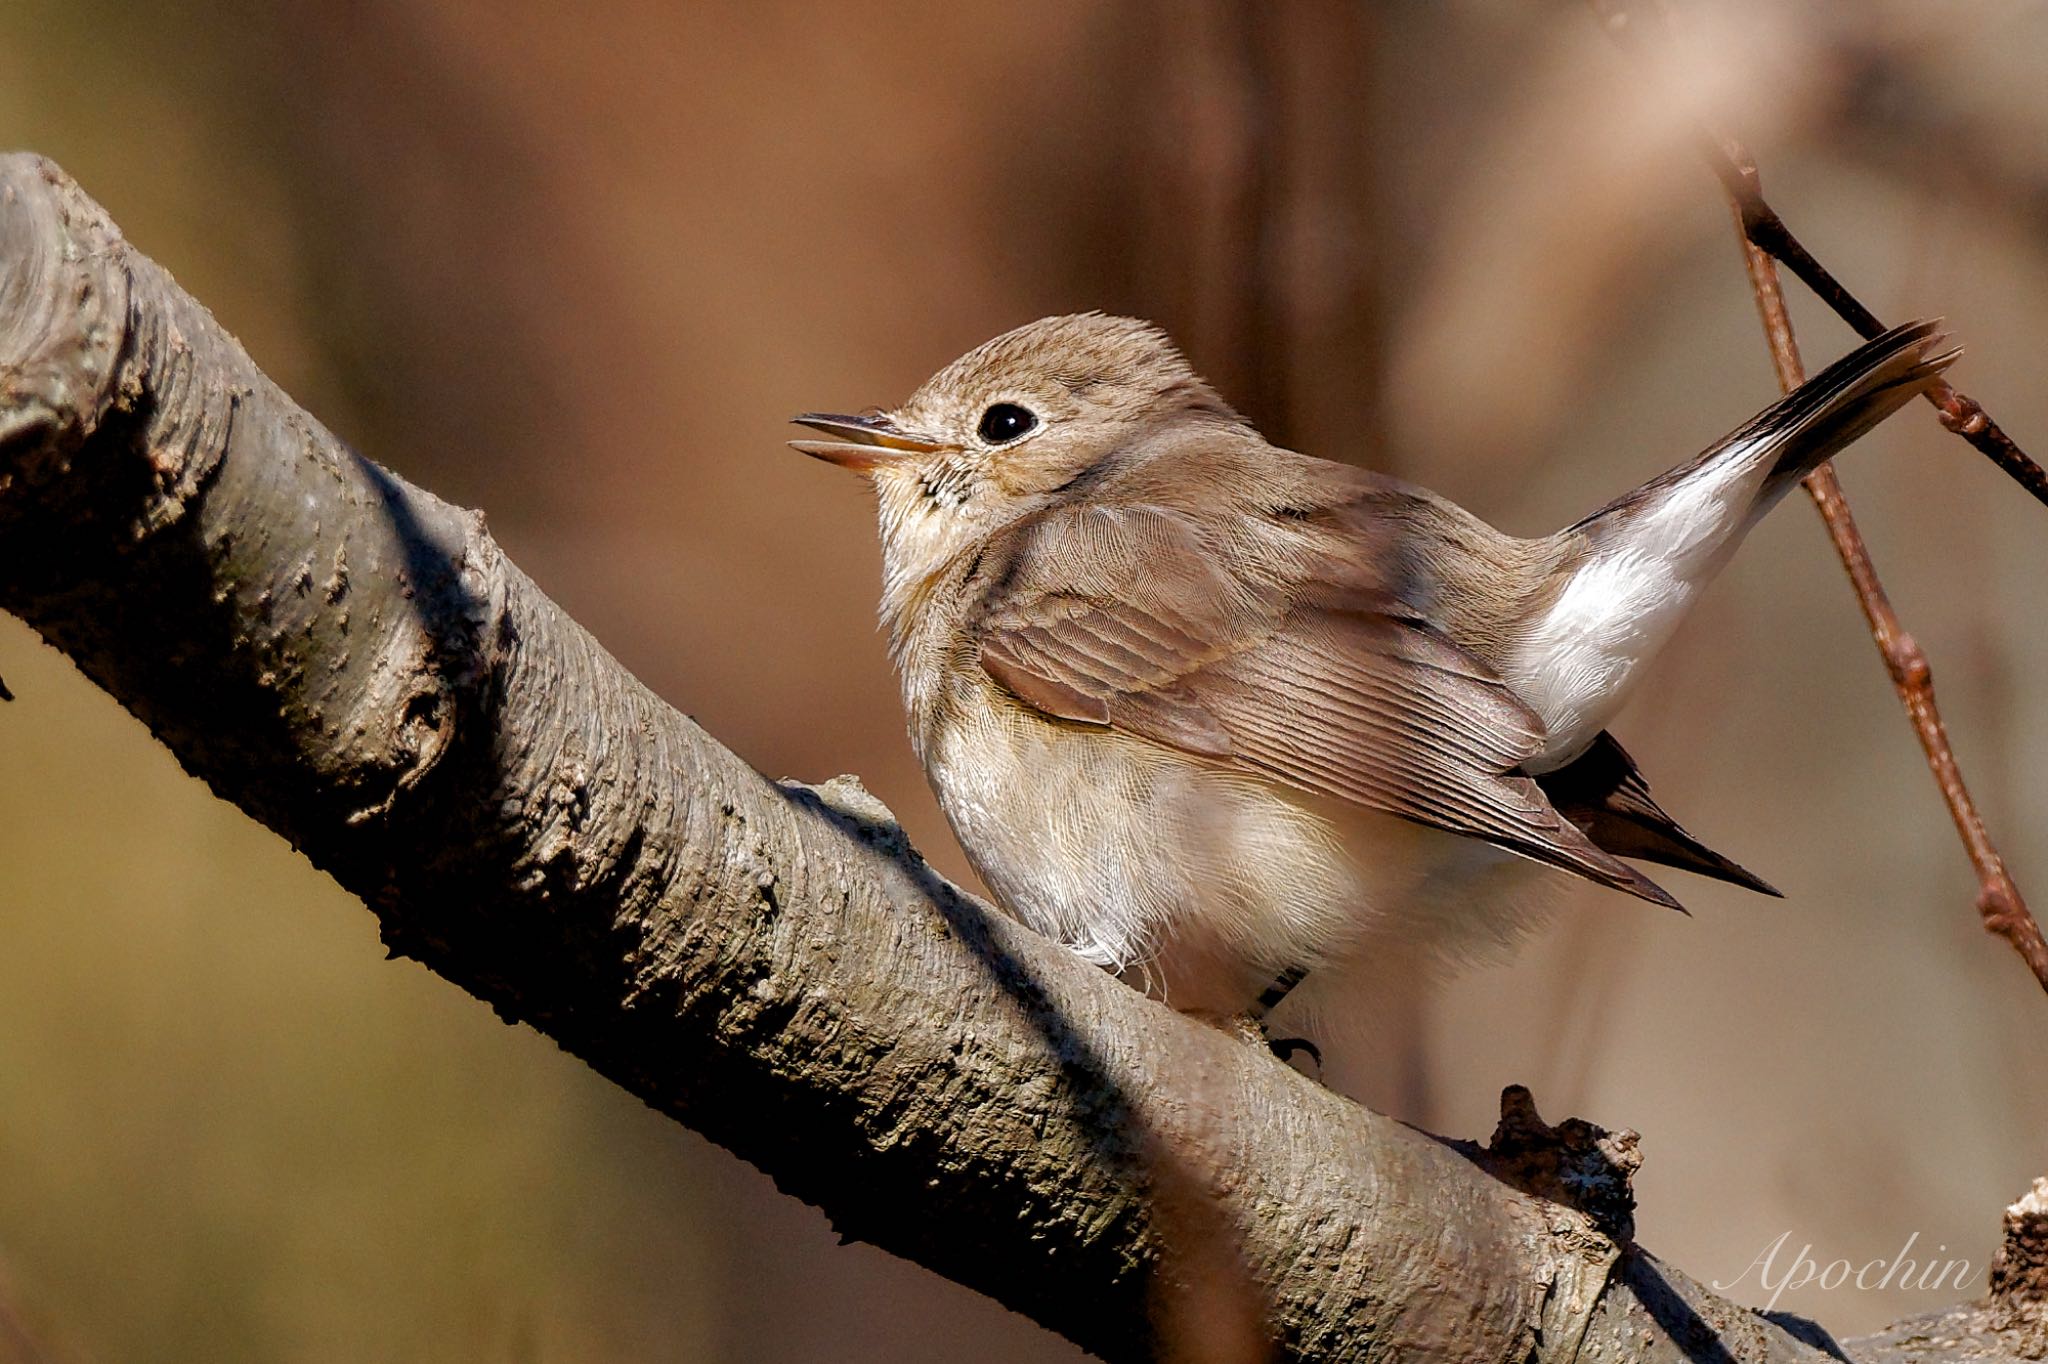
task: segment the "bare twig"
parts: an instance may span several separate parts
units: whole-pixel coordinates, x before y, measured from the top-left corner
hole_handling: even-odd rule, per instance
[[[1969,794],[1936,705],[1929,664],[1916,641],[1900,624],[1831,466],[1824,465],[1804,481],[1847,572],[1875,642],[1912,723],[1980,884],[1976,905],[1986,930],[2007,939],[2048,991],[2048,944],[1996,849]],[[1866,338],[1881,334],[1885,327],[1798,244],[1763,198],[1754,161],[1739,141],[1714,129],[1704,129],[1708,160],[1727,192],[1743,247],[1746,267],[1780,387],[1790,393],[1805,377],[1773,257],[1783,261]],[[2012,444],[1975,402],[1943,383],[1927,394],[1941,411],[1943,423],[1981,448],[2038,497],[2048,500],[2048,476]],[[1606,0],[1588,0],[1609,34],[1628,50],[1640,53],[1630,15],[1643,12],[1662,22],[1660,0],[1651,0],[1646,11],[1633,11]]]
[[[1872,634],[1911,721],[1980,883],[1977,907],[1987,929],[2006,938],[2048,990],[2048,946],[1988,834],[1965,784],[1936,705],[1929,665],[1917,642],[1903,629],[1885,591],[1831,465],[1824,465],[1804,481],[1849,577]],[[1803,381],[1803,372],[1773,260],[1752,242],[1744,240],[1745,260],[1781,386],[1788,392]],[[1741,207],[1734,207],[1740,226]]]
[[[1739,229],[1746,243],[1784,264],[1843,320],[1867,340],[1881,335],[1888,327],[1809,253],[1763,197],[1755,164],[1736,140],[1704,127],[1699,150],[1734,205]],[[2048,505],[2048,471],[2026,454],[1977,402],[1941,379],[1924,392],[1939,413],[1943,425],[1986,455],[2037,500]],[[1668,18],[1662,0],[1588,0],[1607,33],[1620,46],[1638,56],[1650,56],[1638,40],[1644,24],[1665,24]]]
[[[1734,145],[1715,147],[1709,161],[1734,204],[1738,224],[1747,244],[1782,262],[1865,339],[1881,335],[1887,326],[1841,285],[1801,244],[1762,197],[1755,168],[1746,158],[1727,155]],[[1987,456],[2035,498],[2048,505],[2048,471],[2031,459],[1973,398],[1961,393],[1943,378],[1928,388],[1924,395],[1938,410],[1942,423]]]

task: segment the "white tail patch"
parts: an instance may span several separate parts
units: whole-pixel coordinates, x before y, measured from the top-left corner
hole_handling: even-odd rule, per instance
[[[1754,519],[1756,486],[1766,464],[1755,442],[1734,446],[1644,507],[1606,529],[1550,607],[1526,629],[1506,668],[1507,681],[1543,718],[1549,737],[1545,750],[1526,764],[1533,773],[1555,770],[1582,754],[1625,702],[1642,666],[1666,643],[1703,588],[1727,561]]]

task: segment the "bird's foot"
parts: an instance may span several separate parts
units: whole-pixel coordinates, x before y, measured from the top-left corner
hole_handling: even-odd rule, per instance
[[[1295,967],[1279,974],[1261,995],[1247,1017],[1268,1049],[1285,1064],[1319,1079],[1323,1064],[1320,1050],[1313,1041],[1303,1037],[1273,1037],[1264,1020],[1285,999],[1307,974],[1305,967]],[[1294,1064],[1298,1056],[1306,1056],[1314,1069],[1308,1070]]]
[[[1209,1020],[1248,1045],[1261,1047],[1292,1068],[1319,1079],[1322,1066],[1321,1051],[1313,1041],[1302,1037],[1273,1037],[1267,1027],[1263,1011],[1257,1009]],[[1295,1062],[1305,1056],[1313,1068],[1308,1070]]]
[[[1278,1059],[1296,1069],[1302,1068],[1294,1065],[1296,1056],[1306,1056],[1314,1068],[1314,1074],[1319,1076],[1324,1061],[1317,1045],[1307,1038],[1291,1037],[1287,1038],[1268,1038],[1266,1046]]]

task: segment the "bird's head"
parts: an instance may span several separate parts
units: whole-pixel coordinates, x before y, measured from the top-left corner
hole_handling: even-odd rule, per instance
[[[983,536],[1056,499],[1084,495],[1147,445],[1147,438],[1182,422],[1239,420],[1158,328],[1142,321],[1091,313],[1041,319],[990,340],[941,369],[898,408],[857,416],[813,412],[794,419],[832,438],[791,441],[799,451],[868,475],[878,492],[885,557],[891,578],[928,575]]]

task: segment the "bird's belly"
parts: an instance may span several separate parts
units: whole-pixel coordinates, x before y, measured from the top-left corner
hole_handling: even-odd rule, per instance
[[[1487,901],[1429,893],[1508,856],[1485,844],[1272,784],[1111,730],[1060,724],[993,706],[926,745],[925,765],[941,805],[977,872],[1004,906],[1029,925],[1157,993],[1177,1008],[1223,1013],[1244,1009],[1280,973],[1353,958],[1380,943],[1400,943],[1439,955],[1465,952],[1472,941],[1492,939],[1501,911]]]

